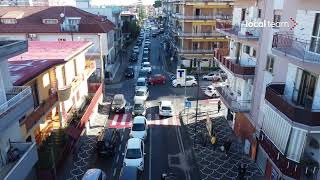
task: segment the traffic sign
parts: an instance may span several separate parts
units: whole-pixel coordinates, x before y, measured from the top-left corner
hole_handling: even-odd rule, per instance
[[[185,103],[185,108],[191,108],[191,101],[186,100]]]
[[[186,69],[177,69],[176,74],[177,80],[183,80],[184,82],[186,75]]]

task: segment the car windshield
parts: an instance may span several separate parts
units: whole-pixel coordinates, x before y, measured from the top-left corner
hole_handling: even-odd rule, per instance
[[[150,67],[150,64],[144,64],[143,67]]]
[[[137,82],[137,86],[145,86],[145,82]]]
[[[118,105],[122,104],[123,100],[122,102],[122,99],[114,99],[114,104]]]
[[[143,110],[144,108],[143,104],[135,104],[134,107],[135,110]]]
[[[141,154],[140,149],[128,149],[126,153],[126,158],[129,159],[136,159],[141,158]]]
[[[136,91],[136,96],[144,96],[145,92],[144,94],[144,91]]]
[[[171,107],[166,106],[162,106],[162,110],[171,110]]]
[[[137,124],[133,124],[132,129],[134,131],[144,131],[145,129],[145,125],[140,123],[135,123]]]
[[[212,88],[211,87],[207,87],[207,90],[212,90]]]

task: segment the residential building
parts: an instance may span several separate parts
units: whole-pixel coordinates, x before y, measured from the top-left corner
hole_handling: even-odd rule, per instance
[[[89,48],[93,46],[92,42],[84,41],[64,41],[60,42],[44,41],[29,41],[29,51],[9,59],[9,68],[12,75],[12,79],[13,85],[26,86],[31,87],[32,93],[34,110],[27,114],[24,118],[20,119],[21,131],[24,139],[35,141],[39,145],[55,130],[59,129],[66,126],[74,109],[78,109],[82,107],[85,100],[88,95],[88,79],[95,70],[95,61],[85,59],[85,55]]]
[[[136,28],[137,24],[138,17],[137,19],[137,13],[135,13],[128,11],[122,11],[120,15],[121,19],[122,23],[123,21],[122,31],[124,39],[124,40],[128,40],[132,34],[132,29],[130,28],[130,24],[134,24]]]
[[[320,141],[319,130],[320,125],[319,120],[320,85],[318,80],[320,73],[318,43],[320,20],[319,8],[320,3],[313,1],[289,0],[257,1],[235,0],[232,25],[221,24],[219,31],[230,38],[229,49],[223,49],[215,50],[215,58],[223,70],[229,71],[227,82],[228,86],[217,89],[228,110],[225,114],[230,121],[235,132],[243,142],[245,152],[255,159],[265,175],[266,179],[319,179],[319,152],[319,145]],[[273,27],[255,28],[244,26],[245,22],[261,22],[262,20],[275,23],[288,22],[280,27]],[[245,111],[237,109],[232,109],[235,104],[240,108],[243,100],[249,100],[250,105],[245,107]],[[294,28],[291,18],[299,24]],[[247,99],[241,97],[245,92]],[[236,83],[229,78],[236,78]],[[238,97],[233,97],[234,93]]]
[[[209,1],[175,0],[173,1],[168,1],[164,3],[166,16],[168,17],[167,25],[170,32],[171,45],[175,50],[174,56],[178,59],[179,64],[185,67],[212,67],[216,66],[212,57],[213,49],[217,48],[228,47],[228,39],[221,33],[216,31],[217,22],[226,21],[231,21],[232,17],[232,13],[233,1],[214,1],[216,0]]]
[[[75,0],[1,0],[0,2],[0,6],[75,6],[76,3]]]
[[[0,41],[0,179],[8,180],[15,179],[36,179],[35,170],[34,166],[38,160],[36,145],[35,143],[25,139],[20,131],[19,121],[27,115],[28,113],[33,111],[34,105],[31,88],[27,86],[17,86],[11,83],[7,59],[28,50],[28,45],[26,41]]]
[[[97,70],[95,74],[98,79],[103,78],[104,74],[109,80],[113,78],[119,66],[115,59],[114,40],[114,29],[113,31],[114,24],[110,21],[107,18],[92,14],[75,7],[65,6],[43,7],[45,6],[34,6],[32,7],[0,7],[0,17],[1,21],[0,26],[0,39],[9,40],[16,40],[45,41],[90,41],[94,43],[94,47],[93,45],[86,54],[87,59],[91,59],[96,61]],[[110,72],[103,72],[105,68],[109,66],[112,67]]]

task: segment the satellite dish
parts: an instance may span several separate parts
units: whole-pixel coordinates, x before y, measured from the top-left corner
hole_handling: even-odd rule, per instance
[[[61,13],[60,16],[62,18],[64,18],[65,14],[64,16],[64,13]]]

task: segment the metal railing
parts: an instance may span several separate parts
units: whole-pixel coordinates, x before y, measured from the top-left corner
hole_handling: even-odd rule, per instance
[[[215,19],[224,20],[230,20],[232,19],[232,15],[222,14],[203,15],[184,15],[179,13],[175,13],[173,14],[172,15],[172,16],[179,19],[190,20],[217,20]]]
[[[235,36],[242,39],[259,39],[260,35],[260,31],[258,27],[246,27],[244,23],[242,22],[239,27],[239,25],[232,25],[228,22],[218,22],[216,26],[216,30],[228,36],[234,35]]]
[[[320,61],[320,43],[319,41],[315,41],[305,40],[300,39],[293,34],[288,32],[282,32],[274,34],[273,39],[272,48],[284,53],[286,55],[290,55],[298,58],[304,62],[318,63],[319,65]],[[314,51],[318,51],[319,52],[314,52]]]
[[[184,53],[197,54],[213,54],[213,50],[211,49],[184,49],[177,47],[177,51],[180,53]]]
[[[12,108],[14,108],[20,102],[25,98],[31,95],[32,93],[32,91],[30,87],[26,86],[14,86],[10,89],[6,90],[6,93],[8,100],[0,105],[0,117],[2,117],[5,112],[6,112]]]
[[[197,33],[193,32],[191,33],[187,32],[177,31],[177,35],[180,36],[197,37],[225,37],[225,35],[221,33],[217,32],[195,32]]]
[[[226,86],[218,86],[220,87],[216,87],[217,92],[219,93],[222,98],[222,100],[226,105],[227,106],[231,109],[236,112],[245,112],[250,111],[251,104],[251,100],[238,100],[236,94],[237,93],[231,90],[231,89]]]

